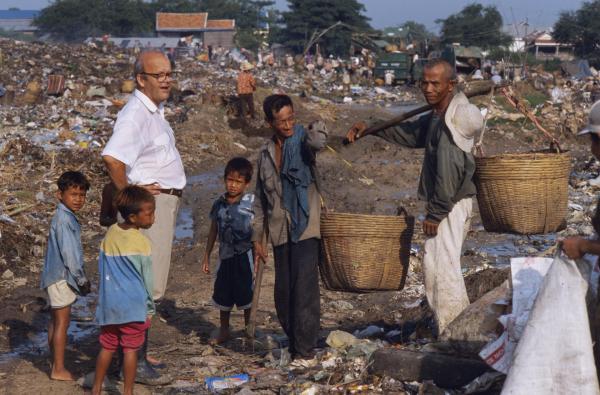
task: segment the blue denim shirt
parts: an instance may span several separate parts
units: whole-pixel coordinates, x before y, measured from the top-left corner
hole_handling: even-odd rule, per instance
[[[229,204],[225,195],[222,196],[215,201],[210,214],[210,218],[217,223],[219,240],[219,259],[224,260],[246,252],[252,248],[252,231],[254,215],[253,206],[254,198],[254,194],[244,194],[239,202],[233,204]]]
[[[79,286],[83,285],[87,280],[84,270],[83,253],[81,242],[81,230],[80,225],[74,213],[62,203],[59,203],[51,222],[47,247],[44,264],[44,268],[41,277],[41,288],[44,289],[58,281],[65,280],[74,290],[79,291]]]

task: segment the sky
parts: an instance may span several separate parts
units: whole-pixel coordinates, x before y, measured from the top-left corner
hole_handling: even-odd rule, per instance
[[[543,28],[551,27],[557,19],[561,11],[578,9],[584,0],[358,0],[366,6],[366,15],[371,18],[371,25],[376,28],[398,25],[408,20],[414,20],[424,24],[430,29],[436,32],[438,27],[435,23],[436,19],[445,18],[449,15],[460,11],[465,5],[476,2],[486,5],[495,5],[501,13],[506,25],[522,22],[527,18],[530,28],[536,27]],[[12,7],[18,7],[22,9],[40,9],[50,4],[51,0],[0,0],[0,9],[6,9]],[[285,9],[287,0],[275,0],[278,8]]]

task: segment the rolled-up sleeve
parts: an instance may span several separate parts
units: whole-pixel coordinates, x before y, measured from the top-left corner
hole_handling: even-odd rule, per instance
[[[113,133],[106,146],[102,152],[102,156],[110,156],[130,167],[134,164],[142,152],[144,148],[145,143],[139,131],[141,130],[140,126],[136,124],[136,122],[130,119],[125,119],[121,121],[119,119],[115,125]]]
[[[323,150],[326,146],[327,142],[328,132],[325,124],[321,121],[317,121],[310,124],[307,131],[306,138],[306,143],[308,147],[315,151],[319,151]]]

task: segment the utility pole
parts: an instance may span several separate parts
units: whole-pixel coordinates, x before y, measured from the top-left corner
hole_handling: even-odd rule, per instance
[[[528,29],[529,25],[528,22],[528,18],[526,17],[523,25],[525,29],[525,33],[523,39],[524,45],[523,43],[523,48],[522,71],[521,75],[523,76],[525,72],[527,65],[527,57],[528,47],[526,39],[528,33]]]

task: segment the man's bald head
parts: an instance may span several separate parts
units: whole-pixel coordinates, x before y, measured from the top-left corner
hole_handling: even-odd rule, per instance
[[[156,51],[149,51],[141,54],[136,61],[134,68],[134,72],[137,89],[155,103],[157,106],[168,99],[170,95],[171,86],[173,81],[171,65],[168,59],[162,52]]]
[[[163,58],[169,60],[161,51],[155,50],[148,50],[142,52],[137,58],[134,64],[134,79],[137,79],[137,75],[141,74],[146,71],[145,66],[148,62],[148,61],[152,59],[156,59],[156,57]]]
[[[453,91],[456,83],[454,69],[447,61],[440,59],[436,59],[427,63],[423,71],[423,76],[420,82],[421,90],[428,104],[432,106],[438,113],[445,111],[453,95]]]
[[[437,58],[429,61],[424,65],[424,70],[431,70],[435,68],[441,68],[443,71],[443,77],[448,79],[446,81],[452,81],[456,80],[456,73],[454,67],[447,61],[441,58]]]

